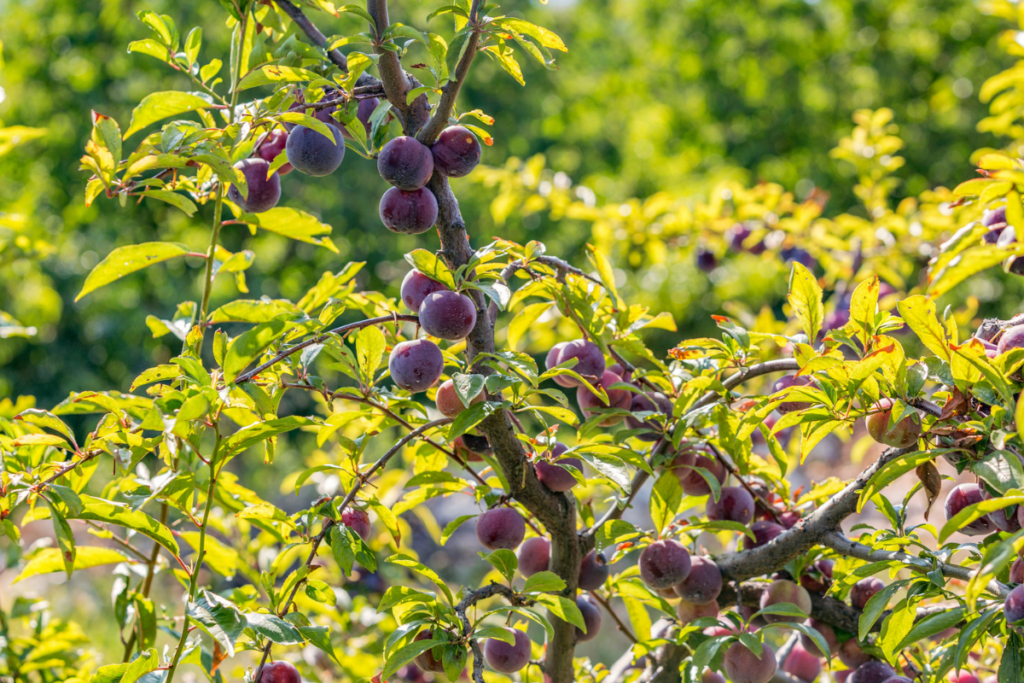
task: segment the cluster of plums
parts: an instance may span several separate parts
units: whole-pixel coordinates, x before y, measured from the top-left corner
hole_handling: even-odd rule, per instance
[[[1007,223],[1005,206],[1001,206],[995,209],[985,211],[981,222],[988,230],[983,236],[983,242],[1005,248],[1017,242],[1015,227]],[[1024,259],[1011,256],[1006,265],[1008,272],[1018,275],[1024,275]]]
[[[443,130],[431,148],[408,136],[395,137],[382,147],[377,159],[378,172],[393,186],[380,199],[379,212],[382,222],[390,231],[406,234],[421,234],[437,223],[438,203],[433,193],[425,186],[435,171],[447,177],[464,177],[480,162],[481,144],[468,128],[456,125]],[[326,126],[333,136],[332,140],[310,127],[286,124],[285,129],[274,129],[262,140],[253,157],[234,164],[245,177],[248,193],[245,198],[234,184],[228,191],[228,198],[248,213],[262,213],[276,206],[281,196],[280,177],[294,169],[314,177],[330,175],[341,165],[345,152],[344,137],[350,137],[347,131],[339,127],[335,118],[337,105],[317,109],[313,115]],[[375,97],[359,101],[356,116],[369,134],[370,118],[379,103]],[[270,175],[270,165],[284,151],[288,162]],[[291,108],[301,110],[306,106],[300,102]]]

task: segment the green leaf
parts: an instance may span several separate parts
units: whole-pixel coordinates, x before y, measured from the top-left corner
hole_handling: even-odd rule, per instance
[[[288,622],[272,614],[258,613],[246,613],[247,626],[258,634],[263,636],[278,644],[298,644],[304,640],[300,632]]]
[[[240,373],[258,358],[263,351],[281,337],[290,327],[290,323],[283,320],[274,320],[258,325],[234,338],[228,345],[223,367],[225,379],[229,382],[233,382]]]
[[[502,17],[504,18],[496,19],[494,23],[515,32],[529,36],[535,39],[543,46],[549,48],[567,52],[567,48],[561,38],[556,34],[548,29],[533,24],[521,19],[510,17]]]
[[[460,516],[454,519],[446,525],[442,532],[440,539],[440,545],[444,546],[453,533],[463,524],[467,521],[476,517],[476,514],[469,514]]]
[[[997,683],[1017,683],[1024,668],[1024,639],[1016,631],[1011,631],[1005,644],[999,666]]]
[[[75,556],[73,570],[80,570],[110,564],[116,564],[127,560],[127,556],[119,551],[110,548],[91,546],[77,546]],[[61,551],[56,548],[46,548],[36,553],[12,583],[16,583],[24,579],[41,574],[58,572],[65,570],[64,562]]]
[[[194,603],[189,604],[187,610],[191,619],[200,626],[209,635],[219,643],[229,657],[233,657],[235,652],[235,644],[247,625],[247,620],[238,607],[226,599],[205,589]]]
[[[483,375],[475,374],[467,375],[459,373],[455,373],[452,377],[453,385],[459,398],[464,407],[468,408],[471,404],[472,400],[479,396],[485,385],[485,379]]]
[[[74,435],[70,428],[59,418],[46,410],[32,408],[23,411],[14,418],[29,424],[59,432],[67,438],[72,444],[76,443]]]
[[[176,379],[181,373],[180,366],[168,364],[166,365],[161,365],[145,370],[137,376],[130,387],[130,391],[133,391],[139,387],[146,384]]]
[[[674,520],[682,500],[682,489],[678,478],[673,471],[665,471],[659,478],[652,489],[650,501],[650,513],[656,529],[659,533],[663,530]]]
[[[536,598],[537,603],[545,605],[557,617],[578,627],[582,631],[586,634],[586,627],[581,613],[578,607],[574,601],[564,597],[547,594],[539,594]]]
[[[295,415],[287,417],[256,423],[237,432],[226,439],[222,443],[222,449],[227,456],[244,450],[257,443],[301,427],[318,425],[316,421],[310,418]]]
[[[189,93],[170,91],[152,93],[146,96],[133,111],[129,128],[122,137],[126,139],[135,133],[160,120],[174,116],[209,108],[211,104],[205,98]]]
[[[521,310],[513,319],[509,324],[508,329],[507,343],[509,348],[513,350],[517,349],[520,341],[533,326],[540,317],[550,310],[554,304],[551,302],[541,302],[528,305]]]
[[[238,84],[237,90],[240,91],[259,86],[286,83],[293,83],[313,81],[321,78],[317,73],[301,68],[284,66],[276,65],[265,65],[254,70],[245,75]]]
[[[963,621],[967,613],[967,609],[963,607],[955,607],[929,616],[916,623],[895,649],[900,650],[918,641],[932,636],[958,624]]]
[[[406,567],[430,580],[435,585],[444,593],[450,605],[454,606],[453,596],[447,586],[437,573],[410,557],[403,554],[396,554],[388,558],[386,562]]]
[[[432,253],[424,249],[415,249],[410,253],[406,254],[405,258],[412,266],[428,277],[443,284],[451,290],[455,290],[455,282],[454,277],[451,271],[444,262],[439,259]]]
[[[250,225],[299,241],[318,245],[337,253],[337,249],[328,237],[319,237],[329,235],[332,231],[331,226],[323,223],[313,216],[301,210],[279,206],[258,214],[243,213],[238,219]]]
[[[355,335],[356,354],[361,371],[367,384],[372,385],[375,372],[381,363],[386,345],[386,340],[381,330],[373,325],[359,330]]]
[[[506,549],[498,549],[488,553],[480,552],[479,555],[498,570],[507,581],[511,582],[518,567],[518,561],[516,555],[513,551]]]
[[[868,600],[860,617],[858,625],[858,639],[863,641],[885,609],[893,595],[899,590],[905,587],[908,581],[900,580],[886,586]]]
[[[898,646],[913,628],[916,614],[917,599],[906,598],[897,604],[890,615],[883,622],[879,643],[882,651],[889,663],[895,663],[895,659],[898,652]]]
[[[146,674],[156,670],[160,665],[160,661],[158,653],[155,647],[142,652],[131,662],[121,678],[119,683],[134,683]]]
[[[471,406],[457,415],[449,428],[447,439],[449,443],[456,438],[464,434],[478,424],[487,417],[494,413],[502,407],[503,403],[488,401],[472,404]]]
[[[117,248],[99,263],[88,275],[82,289],[75,299],[76,302],[93,291],[119,279],[123,276],[175,257],[185,255],[189,250],[185,245],[165,242],[151,242]]]
[[[83,510],[78,514],[69,514],[69,518],[80,519],[109,523],[125,527],[136,531],[163,546],[175,556],[179,556],[179,547],[172,534],[168,528],[148,515],[140,511],[134,511],[127,507],[89,496],[82,496]]]
[[[386,661],[384,668],[380,676],[381,680],[389,680],[400,669],[424,652],[439,644],[441,641],[428,638],[429,639],[416,640],[392,652]]]
[[[814,344],[824,320],[823,291],[811,272],[799,262],[793,262],[793,268],[790,279],[788,299],[810,343]]]
[[[861,491],[857,506],[858,514],[869,500],[901,476],[915,469],[920,465],[931,460],[940,455],[941,451],[915,451],[898,456],[886,463],[874,473]]]
[[[381,613],[395,606],[409,602],[417,602],[430,604],[435,602],[435,596],[431,594],[426,593],[404,586],[392,586],[386,591],[377,607],[377,612]]]
[[[59,508],[47,500],[48,505],[50,509],[54,531],[67,577],[70,579],[74,569],[76,551],[74,535],[64,515]]]
[[[541,571],[530,576],[527,580],[522,590],[526,593],[533,592],[558,592],[563,590],[566,586],[565,581],[555,573],[548,571]]]
[[[185,213],[188,217],[192,217],[198,209],[194,202],[184,195],[166,190],[151,189],[139,193],[143,196],[154,198],[172,205]]]
[[[945,331],[937,318],[935,304],[931,299],[920,295],[915,295],[899,301],[897,307],[901,317],[930,351],[949,363],[950,357],[949,346]]]
[[[965,526],[989,514],[1014,505],[1024,504],[1024,496],[1007,496],[983,501],[967,506],[947,521],[940,531],[939,542],[944,543],[951,535]]]

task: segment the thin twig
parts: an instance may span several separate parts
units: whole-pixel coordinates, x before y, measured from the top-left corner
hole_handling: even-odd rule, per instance
[[[631,641],[635,644],[639,642],[637,638],[623,622],[616,613],[608,600],[604,598],[596,592],[590,590],[590,595],[607,611],[615,623],[618,629]]]

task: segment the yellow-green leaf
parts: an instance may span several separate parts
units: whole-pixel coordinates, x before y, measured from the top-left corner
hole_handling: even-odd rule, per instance
[[[189,250],[185,245],[165,242],[150,242],[122,247],[117,248],[99,263],[88,275],[81,291],[75,299],[77,301],[99,288],[117,280],[126,275],[172,258],[187,254]]]

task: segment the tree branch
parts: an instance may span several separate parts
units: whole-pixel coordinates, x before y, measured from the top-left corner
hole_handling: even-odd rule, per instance
[[[493,583],[476,590],[467,592],[462,600],[455,606],[454,610],[462,624],[463,638],[470,638],[471,626],[466,615],[467,610],[480,601],[498,595],[504,596],[512,605],[531,605],[533,601],[515,593],[511,588],[491,582]],[[470,646],[474,654],[473,679],[476,683],[484,683],[483,673],[484,659],[478,640],[470,639]]]
[[[476,29],[474,17],[479,4],[479,0],[474,0],[470,22],[470,26],[474,29],[467,42],[465,51],[457,65],[452,78],[442,89],[442,94],[430,119],[420,130],[416,137],[421,142],[429,147],[434,143],[441,132],[448,124],[449,119],[454,109],[459,92],[469,72],[470,67],[475,56],[479,40],[479,34]]]

